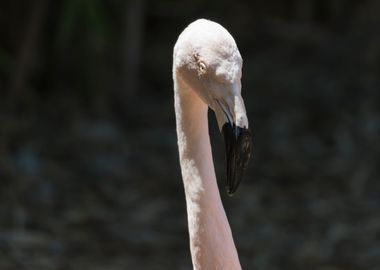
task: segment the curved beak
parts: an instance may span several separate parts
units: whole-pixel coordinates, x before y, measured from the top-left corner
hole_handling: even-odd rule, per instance
[[[250,130],[246,128],[242,128],[230,123],[226,123],[222,128],[222,132],[224,136],[226,151],[226,161],[227,184],[226,188],[227,190],[227,194],[231,196],[235,193],[243,177],[243,175],[251,155],[251,150],[252,136]]]
[[[214,108],[221,133],[223,134],[225,142],[225,153],[226,179],[227,183],[226,184],[227,193],[230,197],[235,193],[242,179],[251,155],[252,141],[252,136],[250,131],[248,128],[248,121],[242,97],[238,94],[229,105],[229,103],[221,100],[217,100]]]

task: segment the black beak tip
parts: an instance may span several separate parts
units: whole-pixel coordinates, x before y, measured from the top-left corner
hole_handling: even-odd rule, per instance
[[[230,123],[226,123],[222,128],[222,132],[224,136],[226,149],[226,159],[227,181],[227,193],[229,196],[233,196],[237,189],[243,177],[243,175],[251,155],[252,136],[250,130],[246,128],[242,128],[235,125],[231,125]]]

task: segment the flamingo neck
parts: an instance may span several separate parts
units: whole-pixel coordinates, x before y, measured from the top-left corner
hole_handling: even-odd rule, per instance
[[[230,228],[221,200],[217,185],[208,130],[207,105],[201,101],[194,91],[179,78],[175,76],[174,82],[175,86],[175,106],[178,142],[181,168],[185,191],[188,219],[188,224],[190,240],[190,246],[193,265],[195,270],[209,270],[213,269],[224,270],[240,270],[241,268]]]

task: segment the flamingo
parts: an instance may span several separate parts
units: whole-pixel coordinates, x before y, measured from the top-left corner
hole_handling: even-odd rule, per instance
[[[241,92],[241,79],[242,59],[232,35],[224,27],[217,23],[209,20],[199,19],[187,26],[179,36],[174,48],[173,62],[174,100],[175,105],[176,125],[180,163],[185,192],[191,255],[194,270],[237,270],[241,267],[231,231],[221,200],[216,180],[208,129],[208,119],[207,114],[209,106],[215,113],[219,128],[225,139],[227,183],[226,187],[228,195],[234,194],[241,180],[251,153],[251,134],[248,128],[248,121],[245,107]]]

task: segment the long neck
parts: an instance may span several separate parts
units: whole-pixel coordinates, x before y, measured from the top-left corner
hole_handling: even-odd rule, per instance
[[[174,79],[175,87],[175,105],[177,129],[178,143],[182,175],[185,189],[191,252],[193,264],[195,270],[236,270],[241,269],[237,253],[232,236],[231,230],[223,207],[217,185],[208,130],[208,122],[207,115],[208,107],[196,96],[195,92],[182,82],[176,75]]]

